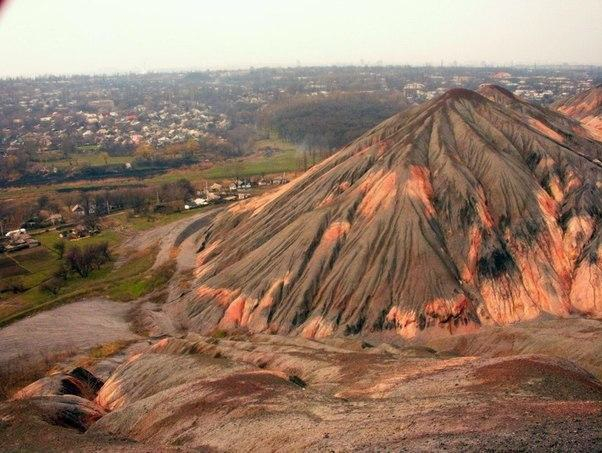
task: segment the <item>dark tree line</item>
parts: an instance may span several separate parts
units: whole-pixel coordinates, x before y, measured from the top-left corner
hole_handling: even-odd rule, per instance
[[[262,121],[264,127],[274,131],[281,137],[309,149],[331,150],[339,148],[352,141],[374,126],[405,108],[406,104],[403,98],[398,94],[374,93],[343,93],[338,94],[319,96],[299,96],[280,101],[267,108],[263,114]]]

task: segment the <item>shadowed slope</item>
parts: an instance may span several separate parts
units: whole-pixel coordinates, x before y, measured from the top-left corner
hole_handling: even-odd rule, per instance
[[[562,317],[577,313],[601,318],[600,207],[602,144],[567,130],[562,118],[542,110],[492,101],[473,91],[453,89],[437,99],[394,116],[274,194],[232,207],[205,230],[197,260],[194,290],[165,308],[187,328],[206,332],[217,328],[299,334],[310,337],[390,330],[406,337],[447,332],[466,332],[482,324],[502,324],[538,317],[542,312]]]

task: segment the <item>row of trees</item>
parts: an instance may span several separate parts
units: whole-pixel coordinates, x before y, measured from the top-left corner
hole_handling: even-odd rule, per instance
[[[105,215],[115,210],[121,210],[132,209],[136,214],[147,212],[152,206],[164,203],[183,202],[193,197],[197,190],[187,178],[181,178],[173,182],[167,182],[155,187],[138,187],[90,192],[83,192],[76,194],[74,199],[82,205],[87,215],[93,213],[98,216]]]
[[[116,210],[131,210],[137,214],[151,212],[154,206],[161,204],[175,204],[183,206],[184,202],[195,196],[197,190],[187,178],[181,178],[177,180],[152,187],[140,185],[129,187],[113,187],[104,189],[100,187],[96,190],[87,190],[57,193],[51,196],[43,195],[36,200],[29,203],[19,199],[0,203],[0,233],[20,227],[31,219],[44,218],[51,213],[61,213],[65,222],[82,222],[82,219],[71,212],[71,208],[79,203],[84,209],[84,222],[94,224],[98,218]]]
[[[18,179],[26,173],[29,165],[37,152],[38,146],[34,140],[26,139],[19,148],[8,150],[5,155],[0,154],[0,180],[12,181]]]
[[[255,128],[247,125],[239,125],[224,133],[224,137],[220,137],[213,135],[202,135],[195,139],[191,138],[182,143],[171,144],[164,147],[158,148],[146,142],[141,143],[134,148],[134,155],[136,158],[146,162],[153,162],[170,160],[175,161],[179,159],[188,161],[201,158],[210,159],[221,159],[239,157],[249,153],[252,148],[252,142],[257,138],[257,132]]]
[[[202,135],[195,139],[191,138],[184,142],[158,147],[146,142],[136,145],[130,144],[100,143],[99,148],[92,151],[81,151],[70,137],[64,136],[58,147],[60,153],[40,151],[41,145],[29,139],[4,154],[0,153],[0,182],[20,181],[26,185],[28,177],[50,171],[56,158],[68,160],[70,166],[58,170],[53,176],[54,178],[78,175],[84,178],[91,172],[102,173],[108,167],[112,156],[132,156],[132,163],[139,168],[160,166],[166,168],[197,162],[205,159],[218,160],[242,156],[249,153],[258,134],[255,128],[241,123],[222,133],[223,137],[212,134]],[[104,166],[90,167],[85,158],[91,152],[99,154],[104,162]],[[123,169],[122,164],[113,166]]]

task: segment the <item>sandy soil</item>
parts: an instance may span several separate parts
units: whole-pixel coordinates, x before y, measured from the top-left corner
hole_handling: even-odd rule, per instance
[[[115,266],[123,265],[133,251],[142,250],[157,244],[159,245],[159,250],[155,266],[158,266],[166,262],[172,255],[173,248],[178,246],[197,231],[225,207],[222,206],[216,206],[201,211],[196,215],[182,219],[172,223],[147,230],[134,235],[126,241],[118,249],[119,258]]]
[[[602,322],[593,319],[574,318],[564,319],[537,320],[504,326],[490,327],[484,327],[474,333],[433,339],[424,343],[437,350],[449,352],[460,355],[471,355],[483,357],[502,357],[520,354],[543,354],[572,361],[597,377],[602,380]]]
[[[507,451],[597,451],[601,441],[599,426],[602,421],[602,384],[591,375],[565,360],[531,354],[500,358],[452,357],[424,347],[369,343],[364,340],[336,338],[314,341],[291,337],[238,335],[221,339],[189,334],[185,339],[165,338],[130,356],[112,374],[93,398],[85,399],[63,391],[56,395],[35,396],[0,404],[0,445],[21,449],[70,450],[207,451]],[[65,427],[74,421],[88,428],[81,435]]]
[[[23,360],[28,359],[33,360],[37,357],[59,352],[77,352],[97,345],[115,340],[128,340],[138,338],[135,334],[131,332],[125,316],[130,308],[129,304],[98,298],[92,298],[62,306],[50,311],[41,312],[33,316],[16,322],[0,330],[0,367],[12,360],[19,359]]]

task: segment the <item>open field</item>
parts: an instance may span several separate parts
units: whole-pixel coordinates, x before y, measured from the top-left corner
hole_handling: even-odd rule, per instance
[[[176,234],[195,218],[220,208],[186,211],[170,214],[155,214],[150,221],[145,217],[135,217],[120,213],[103,218],[105,228],[99,235],[74,241],[68,241],[66,245],[87,245],[105,241],[109,243],[113,257],[113,261],[97,270],[93,270],[88,277],[82,278],[76,275],[71,275],[57,295],[41,289],[40,284],[51,277],[60,265],[60,261],[51,246],[58,241],[58,231],[49,231],[36,236],[43,246],[8,255],[1,255],[0,260],[7,265],[3,272],[8,276],[0,278],[0,284],[6,284],[18,278],[22,284],[22,292],[5,291],[0,299],[0,327],[30,314],[77,300],[88,296],[102,295],[118,301],[127,301],[139,298],[163,286],[175,271],[175,261],[162,258],[160,265],[155,266],[159,250],[157,245],[165,238],[170,237],[165,247],[169,247]],[[130,239],[141,239],[132,243]]]
[[[0,280],[11,277],[28,273],[17,261],[7,255],[0,255]]]
[[[71,241],[68,241],[68,244],[84,245],[106,241],[111,245],[115,245],[119,243],[120,239],[119,234],[114,231],[108,229],[104,229],[98,234],[93,236]],[[60,240],[58,231],[48,231],[43,233],[35,235],[35,238],[40,241],[43,246],[51,249],[53,245]]]
[[[71,167],[92,166],[100,166],[122,164],[134,161],[134,155],[118,156],[111,156],[104,152],[100,145],[83,145],[77,147],[77,152],[72,153],[70,158],[66,158],[62,152],[58,150],[49,150],[38,153],[36,157],[36,161],[58,169],[62,169]]]
[[[185,178],[196,184],[201,184],[205,181],[233,179],[235,175],[246,177],[255,177],[263,175],[278,174],[285,172],[289,174],[299,172],[301,160],[300,155],[294,146],[276,139],[258,141],[255,145],[255,150],[252,155],[241,159],[224,161],[215,163],[211,168],[203,168],[199,165],[167,170],[163,173],[142,179],[129,177],[109,178],[98,180],[85,180],[43,185],[4,188],[0,193],[0,201],[18,200],[24,203],[33,202],[43,195],[54,195],[57,191],[74,190],[84,190],[91,188],[99,190],[103,187],[118,186],[124,186],[130,184],[152,186]],[[101,158],[100,154],[86,154],[92,161],[97,162]],[[272,147],[274,151],[270,156],[258,150],[266,148]],[[123,159],[132,160],[129,156],[113,158],[119,160]]]
[[[130,216],[129,218],[127,212],[121,212],[110,216],[111,221],[114,221],[122,225],[126,225],[136,231],[143,231],[168,224],[200,213],[202,211],[198,209],[193,209],[191,210],[183,210],[179,212],[175,212],[166,214],[155,214],[148,216],[141,215],[139,216]]]
[[[27,249],[8,255],[4,255],[5,259],[11,260],[20,267],[24,271],[19,275],[18,280],[22,283],[25,288],[32,288],[51,276],[58,266],[58,261],[55,253],[44,247],[35,247],[37,248]],[[4,278],[0,278],[0,286],[3,282]]]
[[[61,289],[58,296],[43,290],[38,286],[31,287],[22,293],[6,299],[0,302],[0,326],[5,325],[30,314],[90,296],[110,294],[116,300],[132,300],[131,293],[139,297],[157,286],[155,285],[140,285],[141,281],[146,281],[145,273],[153,266],[155,254],[150,250],[142,252],[128,260],[123,268],[116,269],[111,262],[100,269],[92,271],[88,277],[71,276]],[[49,277],[52,273],[49,267],[46,271]]]
[[[101,294],[111,288],[111,294],[118,299],[128,299],[129,285],[135,284],[132,280],[138,279],[144,280],[143,275],[153,264],[155,254],[150,249],[131,256],[126,267],[118,271],[110,264],[94,271],[85,279],[75,275],[70,277],[57,295],[44,291],[39,285],[53,275],[60,265],[60,261],[51,246],[59,240],[57,231],[49,231],[35,237],[42,242],[42,246],[7,255],[2,255],[0,259],[5,264],[0,275],[0,285],[7,285],[17,280],[22,285],[23,291],[18,293],[4,292],[0,298],[0,324],[20,313],[35,309],[50,303],[60,304],[90,294]],[[130,226],[125,215],[123,215],[118,227],[104,230],[99,235],[67,242],[68,247],[73,245],[82,246],[107,241],[113,251],[126,238],[128,229],[135,231],[141,227],[136,227],[139,218]],[[144,286],[137,290],[136,294],[143,294],[148,289]],[[174,221],[171,217],[164,222]],[[115,284],[118,280],[120,285]]]
[[[135,336],[129,330],[124,318],[129,308],[127,305],[103,299],[94,298],[64,306],[48,312],[40,313],[33,317],[21,320],[0,330],[0,367],[5,366],[10,361],[20,357],[40,355],[58,350],[68,350],[89,347],[119,338],[129,339]],[[61,318],[61,322],[56,321]]]
[[[127,162],[132,162],[135,156],[107,156],[106,160],[101,152],[86,152],[88,153],[74,154],[71,159],[60,159],[48,161],[48,164],[52,165],[59,169],[74,167],[84,166],[84,165],[97,167],[108,165],[124,164]]]
[[[257,142],[256,146],[257,150],[267,147],[272,147],[276,150],[270,155],[258,151],[248,157],[220,162],[207,169],[201,169],[192,167],[172,170],[166,173],[145,179],[144,182],[150,185],[174,181],[180,178],[187,178],[193,182],[198,182],[216,180],[233,179],[237,176],[242,177],[255,177],[272,174],[287,173],[299,173],[301,163],[299,151],[293,145],[277,140],[262,140]]]

